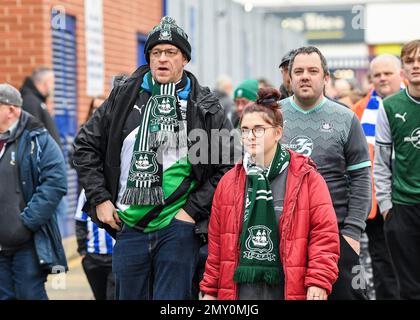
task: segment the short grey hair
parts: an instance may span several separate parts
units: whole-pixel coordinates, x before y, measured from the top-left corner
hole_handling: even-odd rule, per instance
[[[51,67],[45,66],[40,66],[42,67],[38,67],[33,70],[32,75],[31,77],[34,82],[40,82],[44,79],[47,74],[55,72],[54,71]]]
[[[216,89],[221,90],[219,91],[224,91],[224,89],[228,84],[232,85],[232,78],[225,74],[221,74],[217,79],[216,84]]]
[[[369,72],[371,72],[372,66],[375,63],[385,61],[389,61],[393,63],[398,70],[399,70],[402,68],[402,64],[400,59],[396,56],[391,54],[381,54],[374,58],[370,63],[369,68]]]

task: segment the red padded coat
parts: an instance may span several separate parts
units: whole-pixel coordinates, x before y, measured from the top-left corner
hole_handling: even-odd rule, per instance
[[[280,254],[285,276],[285,299],[306,299],[306,289],[310,286],[316,286],[324,288],[330,295],[332,287],[338,276],[338,262],[340,249],[338,227],[335,213],[327,186],[324,180],[316,170],[315,164],[309,159],[290,150],[291,158],[287,179],[283,213],[280,219],[279,227],[280,231]],[[214,197],[208,233],[209,237],[208,256],[203,279],[200,284],[200,288],[203,293],[211,295],[220,299],[237,299],[237,286],[233,279],[234,272],[239,262],[239,242],[243,221],[244,195],[246,174],[242,164],[238,164],[223,176],[218,185]]]

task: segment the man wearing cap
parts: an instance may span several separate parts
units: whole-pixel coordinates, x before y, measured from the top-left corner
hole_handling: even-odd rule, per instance
[[[88,200],[85,209],[98,224],[106,228],[116,239],[113,255],[113,269],[116,279],[116,299],[190,299],[192,280],[196,266],[201,235],[205,233],[215,187],[223,174],[231,168],[231,159],[221,162],[220,139],[211,139],[211,133],[220,131],[231,132],[232,127],[217,99],[207,88],[201,86],[193,74],[183,69],[191,58],[191,48],[186,33],[169,17],[163,17],[160,23],[148,35],[144,51],[148,65],[141,66],[128,78],[113,89],[109,97],[80,131],[75,140],[74,163]],[[228,155],[233,153],[233,142],[229,150]]]
[[[58,273],[67,271],[67,265],[55,214],[56,208],[61,198],[66,192],[65,162],[60,149],[48,132],[34,117],[22,110],[22,97],[17,89],[7,84],[0,84],[0,174],[1,178],[0,189],[0,300],[9,299],[47,299],[45,284],[48,273]]]
[[[236,128],[239,126],[239,121],[242,113],[245,108],[251,104],[256,101],[258,92],[259,86],[258,80],[254,79],[247,79],[240,83],[234,92],[234,100],[236,107],[236,117],[232,119],[233,126]]]
[[[279,67],[282,77],[282,84],[280,87],[281,98],[283,99],[293,95],[293,93],[290,76],[289,75],[289,63],[295,51],[296,50],[291,50],[285,54],[281,60]]]

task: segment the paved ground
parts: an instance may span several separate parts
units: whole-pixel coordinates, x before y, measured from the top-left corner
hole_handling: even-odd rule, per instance
[[[77,257],[72,259],[68,261],[69,270],[66,274],[58,275],[50,275],[47,282],[46,286],[48,295],[50,300],[93,300],[93,295],[88,283],[85,275],[81,265],[81,258]]]

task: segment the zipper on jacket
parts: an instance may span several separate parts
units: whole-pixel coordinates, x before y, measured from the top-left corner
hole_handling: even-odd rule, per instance
[[[11,153],[11,157],[10,164],[15,167],[13,171],[14,171],[14,173],[16,181],[16,188],[15,192],[19,194],[21,191],[18,186],[19,186],[20,181],[19,164],[16,160],[18,152],[19,145],[19,141],[17,138],[14,143],[10,146],[13,147],[14,144],[15,146],[15,150],[12,150]],[[1,248],[0,250],[1,252]]]
[[[287,222],[287,226],[285,229],[285,235],[281,237],[284,237],[283,256],[283,270],[285,270],[286,252],[286,245],[287,237],[290,233],[290,225],[293,217],[295,206],[296,206],[297,196],[301,187],[304,178],[307,174],[309,171],[308,169],[307,171],[303,173],[299,181],[297,189],[292,198],[293,199],[294,199],[291,210],[291,215],[288,221]],[[284,282],[284,299],[286,299],[287,291],[287,272],[283,272],[285,277]]]
[[[20,166],[23,162],[23,159],[27,149],[27,144],[25,143],[23,147],[22,153],[20,154],[21,156],[19,161],[17,161],[16,167],[17,165],[18,178],[21,184],[22,192],[23,195],[25,199],[25,203],[27,201],[26,196],[24,191],[25,189],[23,185],[27,183],[26,181],[22,181],[22,178],[20,170]],[[19,138],[17,140],[16,138],[17,146],[17,150],[16,148],[17,157],[19,154],[19,147],[20,143],[19,140],[21,138]],[[29,138],[31,138],[29,134],[28,133]]]
[[[237,255],[238,259],[235,262],[235,266],[234,271],[235,273],[237,266],[238,268],[240,257],[240,239],[243,227],[244,209],[243,205],[241,209],[241,214],[239,217],[239,226],[238,233],[239,235],[237,247]],[[236,282],[234,282],[235,298],[237,300],[239,299],[239,295],[238,286]],[[247,181],[245,177],[245,187],[243,196],[244,198],[247,191]],[[235,184],[237,187],[240,174],[236,177],[237,183]],[[236,205],[236,201],[233,201],[234,205]],[[244,203],[245,205],[245,201],[244,199]]]
[[[242,213],[240,217],[240,223],[239,225],[240,227],[238,231],[239,231],[239,237],[237,247],[237,258],[235,262],[234,272],[234,274],[239,264],[240,258],[240,240],[243,227],[243,210],[242,208]],[[235,298],[237,301],[239,298],[238,284],[235,282],[234,282]]]

